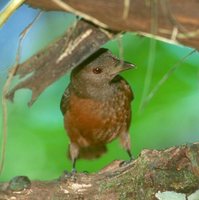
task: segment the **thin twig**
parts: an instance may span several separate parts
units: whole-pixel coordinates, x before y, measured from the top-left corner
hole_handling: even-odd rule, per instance
[[[163,36],[154,35],[151,33],[139,32],[139,35],[155,39],[156,40],[160,40],[158,41],[164,42],[170,44],[181,45],[175,40],[176,41],[167,38],[161,37]],[[167,32],[169,31],[162,29],[158,29],[159,32],[164,34],[171,35],[171,31]]]
[[[145,77],[144,84],[141,101],[140,104],[139,108],[139,112],[141,112],[142,111],[144,107],[144,103],[150,88],[153,71],[154,64],[155,58],[155,54],[154,54],[156,46],[156,41],[153,36],[150,40],[149,58],[148,63],[147,69]],[[157,32],[158,22],[158,13],[157,0],[154,0],[150,2],[152,3],[151,7],[151,17],[152,15],[151,22],[151,32],[154,36]]]
[[[13,78],[19,66],[19,64],[21,56],[22,43],[25,37],[33,25],[39,18],[40,17],[42,12],[40,11],[31,23],[24,29],[20,35],[16,56],[15,63],[8,75],[8,77],[3,88],[2,97],[2,107],[3,125],[2,144],[1,148],[0,167],[0,173],[1,175],[4,165],[5,157],[7,138],[7,104],[6,97],[5,97],[8,91]]]
[[[121,61],[121,65],[123,65],[124,59],[124,47],[123,46],[122,35],[120,34],[119,33],[116,37],[118,45],[119,53],[119,58]]]
[[[64,56],[65,58],[70,51],[71,54],[74,49],[74,44],[75,40],[74,42],[72,38],[71,40],[71,38],[73,34],[76,29],[79,19],[79,16],[76,16],[76,18],[73,24],[71,25],[69,34],[67,38],[67,39],[69,42],[68,41],[67,45],[63,51],[58,58],[57,57],[56,63],[58,63],[64,59]]]
[[[153,97],[157,92],[159,89],[165,82],[174,72],[174,70],[175,72],[177,68],[180,67],[183,62],[190,56],[194,53],[195,53],[198,51],[195,49],[193,50],[186,55],[170,68],[166,74],[164,75],[151,91],[147,97],[144,102],[144,106],[146,106],[148,103]]]
[[[108,26],[102,22],[91,16],[75,9],[71,7],[71,6],[64,2],[60,0],[51,0],[51,1],[64,10],[68,12],[70,12],[74,13],[74,14],[82,17],[90,21],[99,26],[104,28],[108,28]]]
[[[17,8],[21,6],[25,1],[26,0],[11,0],[6,6],[3,10],[3,11],[0,12],[0,28],[7,20]]]
[[[124,1],[124,4],[123,17],[122,17],[125,21],[127,19],[129,14],[130,8],[130,0],[122,0]]]
[[[163,13],[173,26],[177,28],[179,31],[187,33],[185,32],[189,32],[182,24],[178,22],[174,15],[173,16],[172,9],[170,7],[170,1],[166,0],[162,0],[161,2],[160,0],[160,4],[162,8],[163,12]]]
[[[176,27],[174,27],[172,32],[171,39],[171,40],[176,41],[176,40],[178,33],[178,28]]]

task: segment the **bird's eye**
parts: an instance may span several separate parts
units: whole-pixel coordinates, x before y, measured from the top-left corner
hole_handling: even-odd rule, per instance
[[[97,67],[93,69],[93,73],[98,74],[102,73],[102,69],[98,67]]]

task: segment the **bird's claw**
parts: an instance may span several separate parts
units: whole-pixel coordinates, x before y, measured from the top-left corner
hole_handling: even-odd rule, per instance
[[[136,160],[132,157],[131,156],[130,160],[122,161],[119,165],[120,167],[125,166],[129,164],[133,161]]]
[[[74,176],[77,172],[77,171],[74,167],[71,172],[70,172],[66,170],[65,169],[63,173],[59,178],[59,180],[63,180],[68,179]]]

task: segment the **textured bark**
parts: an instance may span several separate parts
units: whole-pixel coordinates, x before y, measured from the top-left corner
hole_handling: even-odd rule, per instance
[[[89,0],[62,0],[67,4],[76,10],[86,14],[92,18],[94,18],[107,25],[111,30],[124,31],[129,31],[150,33],[170,39],[177,41],[185,45],[199,49],[199,1],[197,0],[170,0],[163,0],[159,1],[151,0],[129,0],[130,5],[125,8],[125,0],[101,0],[97,1]],[[41,8],[45,10],[59,10],[63,11],[63,8],[58,6],[50,0],[27,0],[28,4],[34,7]]]
[[[170,1],[166,0],[158,1],[153,0],[149,1],[141,0],[143,1],[133,0],[125,9],[124,0],[112,0],[108,1],[104,0],[97,1],[89,0],[82,1],[78,0],[64,0],[64,2],[81,13],[85,13],[88,20],[96,23],[95,19],[107,25],[108,29],[101,28],[99,27],[100,23],[95,25],[84,20],[80,20],[77,25],[55,42],[20,65],[17,70],[16,75],[23,77],[30,76],[19,83],[7,94],[7,98],[13,100],[15,91],[22,88],[27,88],[32,90],[32,97],[28,105],[32,105],[37,98],[46,88],[71,69],[75,67],[84,61],[92,54],[99,49],[101,45],[112,39],[117,31],[133,31],[151,33],[175,40],[181,41],[184,44],[197,48],[199,47],[199,0],[192,0],[188,1],[184,0],[179,1],[175,0]],[[47,10],[63,10],[50,0],[26,0],[30,5]]]
[[[199,189],[199,143],[198,143],[187,146],[175,147],[163,151],[149,150],[144,150],[138,158],[132,162],[126,165],[120,166],[121,161],[116,161],[109,165],[98,173],[94,174],[84,174],[78,173],[71,176],[66,175],[56,180],[48,181],[32,181],[30,184],[26,177],[21,185],[16,182],[20,180],[20,178],[16,178],[8,183],[4,183],[0,184],[0,200],[9,199],[23,200],[27,199],[31,200],[50,199],[48,200],[60,199],[64,200],[69,199],[93,199],[91,200],[100,199],[105,200],[116,199],[151,200],[155,200],[158,192],[169,191],[179,192],[188,195]]]
[[[85,60],[96,51],[106,42],[113,37],[114,34],[103,29],[100,29],[91,23],[84,20],[79,20],[76,24],[71,27],[67,32],[56,41],[51,44],[47,47],[39,52],[23,63],[18,66],[15,75],[19,75],[21,81],[8,93],[6,97],[12,101],[13,101],[16,90],[23,88],[29,88],[32,92],[32,97],[28,104],[30,106],[35,102],[37,98],[47,87],[53,83],[67,72],[75,67]]]

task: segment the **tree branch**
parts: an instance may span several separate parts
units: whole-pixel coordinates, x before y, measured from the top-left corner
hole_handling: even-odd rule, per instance
[[[183,0],[180,1],[176,0],[169,1],[169,0],[156,1],[154,0],[145,1],[147,0],[137,0],[129,1],[129,5],[125,6],[125,0],[102,0],[98,1],[88,0],[80,1],[82,0],[63,0],[62,2],[66,3],[69,12],[74,12],[75,9],[78,15],[82,13],[88,17],[87,20],[95,20],[99,21],[103,24],[107,25],[111,30],[141,32],[151,34],[152,23],[153,17],[153,12],[150,12],[157,6],[157,30],[154,34],[166,38],[175,42],[179,42],[183,44],[194,48],[199,49],[199,4],[199,0],[189,0],[191,1]],[[53,1],[45,0],[27,0],[28,4],[34,7],[39,8],[46,10],[55,10],[66,11],[66,7],[61,7]],[[125,12],[128,13],[125,16]]]
[[[72,27],[62,36],[56,41],[51,44],[47,47],[36,54],[23,63],[19,65],[15,75],[19,75],[21,79],[22,78],[26,77],[26,80],[22,79],[14,88],[10,90],[6,97],[13,102],[15,91],[23,88],[27,88],[32,90],[32,97],[28,105],[31,106],[35,102],[37,98],[47,87],[53,83],[67,72],[75,67],[88,58],[92,54],[99,49],[101,45],[102,45],[114,36],[114,34],[103,29],[101,29],[90,23],[82,19],[80,20]]]
[[[0,184],[0,199],[11,199],[22,200],[29,199],[33,200],[48,199],[60,199],[64,200],[69,199],[101,199],[105,200],[116,199],[153,200],[161,199],[160,197],[164,192],[169,191],[174,194],[179,193],[183,193],[180,195],[188,196],[199,190],[199,142],[188,146],[174,147],[163,151],[151,150],[144,150],[138,158],[129,164],[121,166],[121,161],[115,161],[96,174],[86,174],[78,173],[71,176],[70,175],[66,175],[56,180],[48,181],[32,181],[30,186],[29,180],[26,178],[18,177],[7,183]]]

